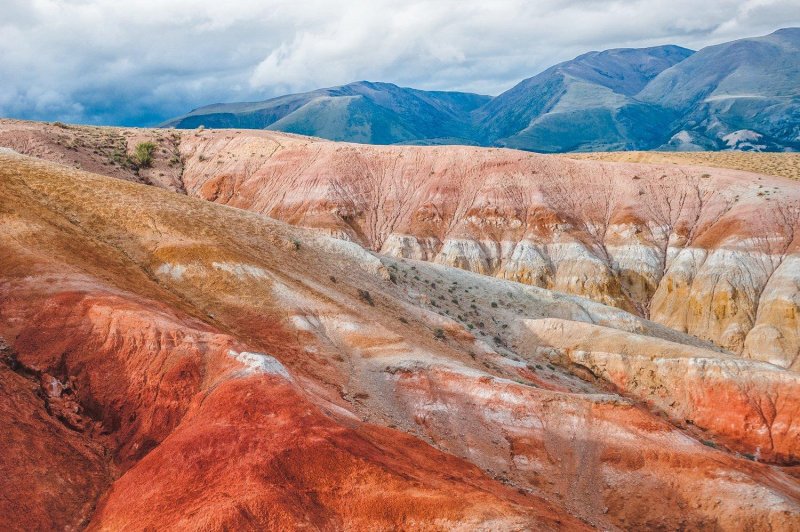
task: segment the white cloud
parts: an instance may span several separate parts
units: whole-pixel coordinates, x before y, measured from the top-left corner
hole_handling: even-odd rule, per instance
[[[708,0],[699,4],[696,0],[537,0],[426,0],[367,0],[334,2],[318,0],[196,0],[3,0],[0,33],[0,114],[40,119],[124,123],[151,123],[205,103],[262,99],[285,92],[307,90],[362,79],[393,82],[420,88],[464,90],[495,94],[553,64],[589,50],[670,43],[696,48],[736,38],[764,34],[781,27],[800,24],[796,0]]]

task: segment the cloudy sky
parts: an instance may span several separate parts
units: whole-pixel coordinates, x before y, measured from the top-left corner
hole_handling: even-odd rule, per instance
[[[736,38],[766,34],[785,26],[800,26],[798,0],[404,0],[127,0],[0,0],[0,116],[99,124],[151,125],[207,103],[262,100],[277,95],[361,80],[384,81],[425,89],[460,90],[496,94],[553,64],[590,50],[673,43],[695,49]]]

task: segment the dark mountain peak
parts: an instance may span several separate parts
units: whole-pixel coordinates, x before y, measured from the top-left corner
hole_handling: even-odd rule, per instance
[[[800,28],[787,28],[762,37],[741,39],[704,48],[682,62],[658,75],[637,97],[642,101],[668,109],[677,114],[677,119],[672,122],[673,140],[678,138],[678,149],[726,149],[740,147],[733,139],[739,138],[756,139],[747,146],[759,150],[800,149],[800,129],[797,125],[800,114]]]
[[[678,109],[686,109],[713,95],[734,95],[763,98],[784,97],[800,94],[800,28],[787,28],[762,37],[746,38],[707,47],[657,76],[639,95],[642,100]]]
[[[392,83],[382,82],[375,82],[364,80],[360,80],[336,87],[333,89],[346,90],[350,90],[355,92],[374,91],[400,91],[404,89]]]
[[[773,36],[790,39],[796,41],[800,41],[800,27],[789,27],[776,30],[768,36]]]
[[[661,72],[681,62],[692,54],[691,50],[672,45],[645,48],[623,48],[589,52],[554,66],[536,76],[526,79],[473,113],[486,142],[498,142],[506,146],[524,148],[533,143],[543,146],[547,143],[546,151],[562,151],[584,145],[586,138],[592,137],[592,147],[641,148],[642,144],[625,142],[623,132],[628,126],[619,123],[614,114]],[[636,112],[636,118],[650,120],[649,129],[657,121],[652,113]],[[580,109],[591,110],[591,117],[573,115]],[[568,131],[575,128],[581,129],[580,141]],[[602,141],[601,136],[614,137]]]
[[[584,54],[557,66],[556,69],[580,79],[607,87],[615,92],[629,96],[636,94],[652,79],[661,72],[682,61],[694,53],[692,50],[672,45],[644,48],[622,48]]]
[[[468,93],[418,90],[390,83],[361,80],[352,83],[291,95],[282,96],[259,102],[231,104],[218,104],[201,108],[169,122],[164,125],[181,128],[193,128],[198,126],[270,129],[324,137],[330,139],[380,144],[445,142],[470,143],[471,129],[469,113],[489,101],[491,97]]]

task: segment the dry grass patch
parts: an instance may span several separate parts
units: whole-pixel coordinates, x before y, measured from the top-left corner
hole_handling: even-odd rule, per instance
[[[793,152],[789,153],[725,151],[719,152],[653,152],[632,151],[628,152],[601,152],[564,154],[565,157],[576,159],[653,164],[677,164],[726,168],[795,179],[800,179],[800,153]]]

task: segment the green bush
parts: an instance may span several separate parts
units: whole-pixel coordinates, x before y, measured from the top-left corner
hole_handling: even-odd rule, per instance
[[[151,167],[153,160],[153,154],[156,147],[154,143],[150,142],[141,142],[135,148],[131,160],[136,167],[143,168]]]

